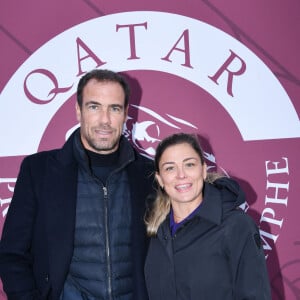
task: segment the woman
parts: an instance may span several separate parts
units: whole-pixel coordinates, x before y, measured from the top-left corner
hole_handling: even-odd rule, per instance
[[[255,299],[260,300],[271,299],[265,259],[258,229],[253,220],[240,209],[239,205],[245,202],[244,194],[235,181],[217,174],[207,172],[207,167],[205,163],[203,153],[196,138],[189,134],[182,133],[172,135],[164,139],[158,146],[155,157],[156,179],[160,187],[155,201],[152,208],[146,217],[147,231],[151,239],[145,266],[145,273],[148,291],[150,300],[222,300],[231,299],[238,300]]]

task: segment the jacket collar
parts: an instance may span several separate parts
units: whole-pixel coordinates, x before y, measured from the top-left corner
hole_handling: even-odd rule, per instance
[[[222,200],[220,191],[212,184],[205,182],[204,185],[204,197],[199,212],[195,215],[201,218],[205,219],[213,223],[218,225],[221,224],[222,216]]]
[[[212,184],[204,182],[204,196],[203,201],[199,210],[195,215],[194,218],[198,218],[203,219],[207,221],[212,225],[216,224],[217,225],[221,224],[222,216],[222,200],[220,190]],[[171,237],[170,228],[169,224],[170,212],[165,221],[161,225],[158,230],[157,235],[160,237],[158,238],[167,240]]]

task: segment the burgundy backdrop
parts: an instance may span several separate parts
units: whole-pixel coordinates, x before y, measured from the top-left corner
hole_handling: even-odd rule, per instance
[[[299,189],[300,167],[299,161],[300,61],[298,57],[300,52],[300,4],[299,0],[277,1],[216,1],[156,1],[134,1],[118,0],[104,2],[89,0],[57,1],[21,1],[12,0],[0,2],[0,68],[0,132],[1,136],[0,159],[0,233],[8,210],[21,160],[26,154],[61,146],[72,128],[76,127],[74,105],[76,80],[89,68],[105,66],[124,72],[132,84],[133,95],[125,134],[142,153],[151,157],[157,142],[169,133],[177,131],[190,131],[199,133],[210,168],[218,168],[239,181],[247,195],[248,212],[260,226],[272,288],[273,299],[300,299],[300,284]],[[233,68],[231,72],[240,71],[229,85],[230,78],[224,78],[226,63]],[[138,25],[130,34],[128,26],[125,36],[122,26],[126,20]],[[77,60],[65,63],[64,51],[72,52]],[[56,79],[60,82],[52,92],[39,94],[43,90],[51,91]],[[26,105],[21,101],[20,90],[25,95]],[[6,299],[4,293],[0,290],[0,299]],[[108,59],[110,51],[114,54],[112,61]],[[42,82],[41,90],[34,89]],[[227,48],[222,55],[217,51]],[[179,21],[171,24],[173,17]],[[70,43],[74,37],[72,50]],[[47,79],[46,84],[41,78]]]

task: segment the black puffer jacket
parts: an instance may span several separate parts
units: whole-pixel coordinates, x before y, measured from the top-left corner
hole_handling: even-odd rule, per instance
[[[160,227],[156,238],[152,237],[145,267],[146,281],[150,300],[243,300],[249,299],[264,300],[271,300],[269,284],[264,255],[257,226],[250,217],[237,207],[245,201],[244,194],[235,181],[227,178],[217,180],[213,185],[205,183],[204,192],[204,199],[198,213],[181,228],[177,231],[176,236],[171,238],[168,217]]]
[[[114,167],[110,169],[106,167],[109,176],[101,181],[91,167],[97,168],[87,157],[86,153],[82,147],[79,136],[74,141],[74,154],[78,162],[79,169],[78,178],[74,249],[69,271],[62,295],[61,300],[70,299],[75,300],[114,299],[131,300],[135,298],[134,293],[134,267],[135,263],[133,259],[134,255],[131,246],[133,244],[132,229],[136,224],[132,214],[132,190],[126,168],[135,161],[135,151],[125,138],[121,138],[118,155],[114,155]],[[99,170],[104,165],[101,160],[97,165]],[[142,212],[139,216],[142,220]]]

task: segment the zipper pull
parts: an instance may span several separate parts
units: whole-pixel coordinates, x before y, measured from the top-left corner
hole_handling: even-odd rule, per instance
[[[103,188],[104,196],[107,196],[107,189],[104,185]]]

